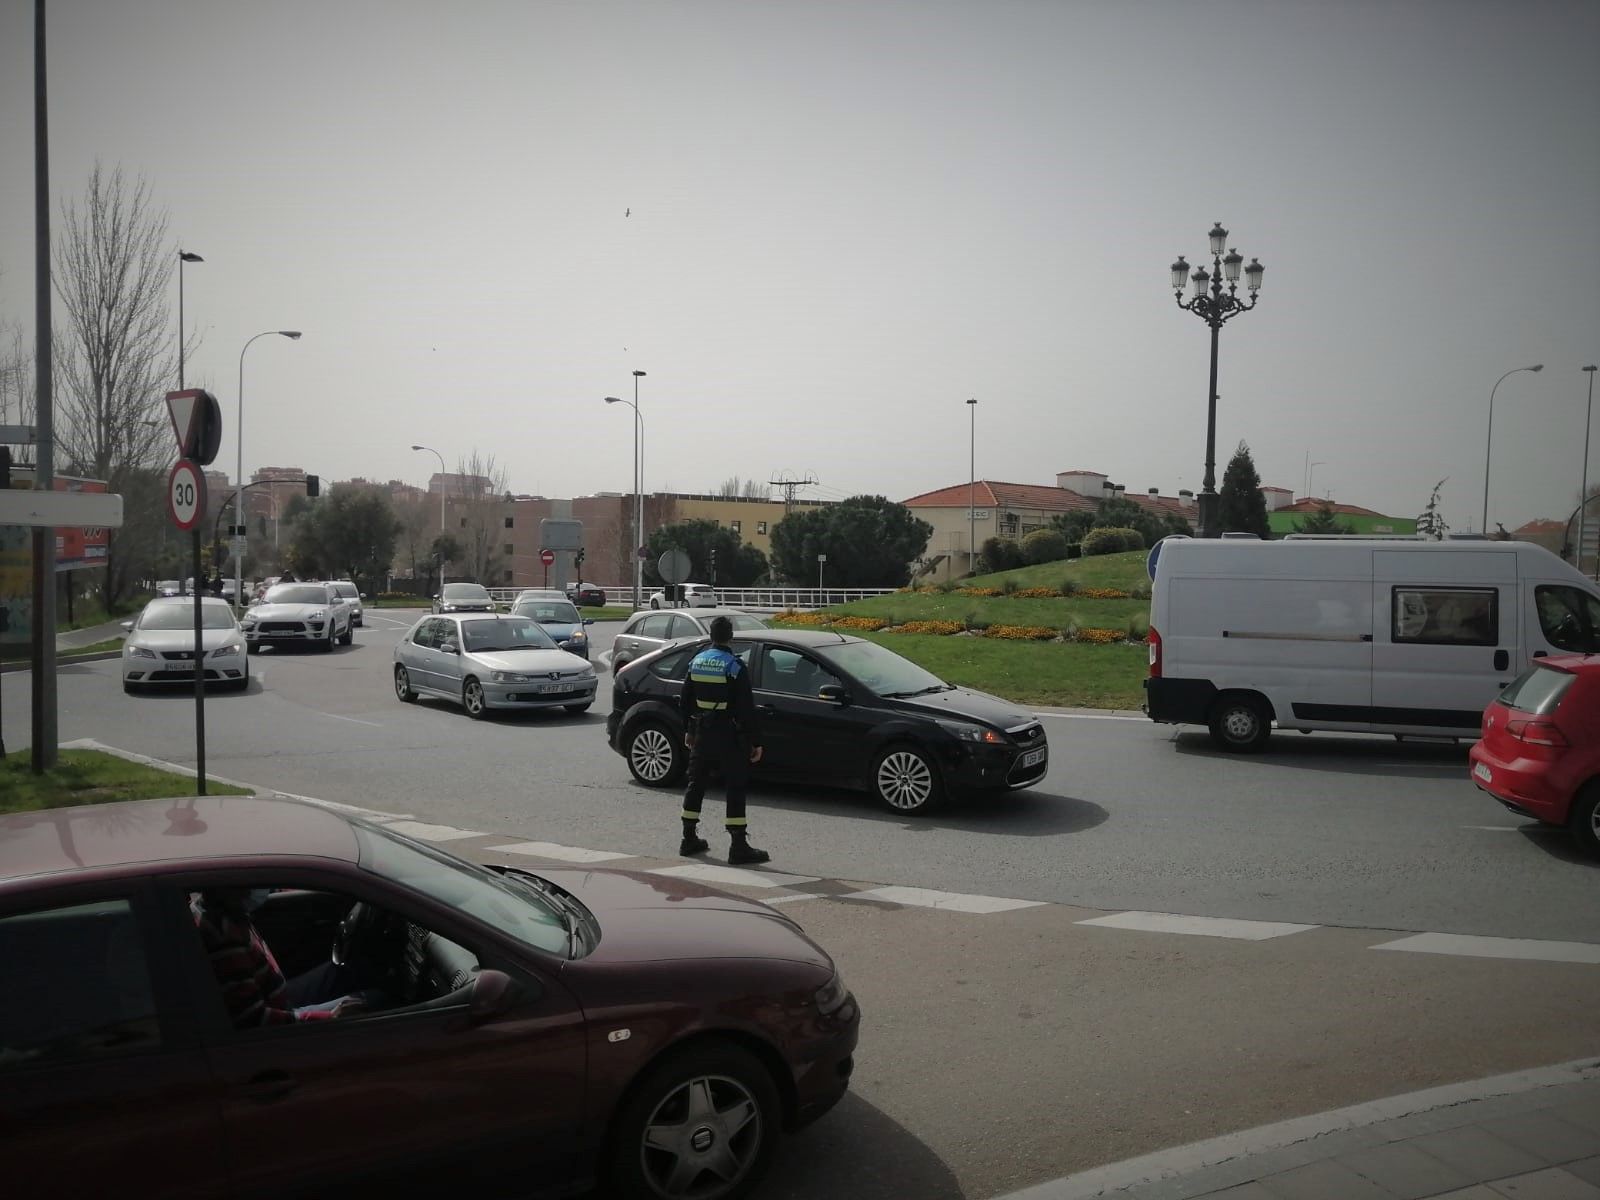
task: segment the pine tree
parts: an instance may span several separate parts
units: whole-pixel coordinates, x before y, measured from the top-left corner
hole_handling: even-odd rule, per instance
[[[1271,536],[1265,500],[1261,490],[1260,478],[1247,443],[1241,440],[1226,468],[1219,495],[1218,516],[1220,531],[1253,533],[1264,539]]]
[[[1449,528],[1439,511],[1439,501],[1440,491],[1447,478],[1441,480],[1434,485],[1428,504],[1418,518],[1416,524],[1416,532],[1434,540],[1443,540]]]

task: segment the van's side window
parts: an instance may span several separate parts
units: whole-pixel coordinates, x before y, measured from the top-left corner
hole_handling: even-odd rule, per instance
[[[1537,586],[1535,594],[1536,606],[1542,632],[1547,642],[1558,649],[1579,653],[1600,653],[1600,601],[1575,587],[1552,586]]]
[[[1391,638],[1393,642],[1441,645],[1496,646],[1499,640],[1498,593],[1493,589],[1456,589],[1409,587],[1395,587],[1392,591],[1392,621]]]

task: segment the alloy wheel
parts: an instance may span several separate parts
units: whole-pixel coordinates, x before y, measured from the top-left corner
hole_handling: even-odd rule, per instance
[[[668,1094],[656,1108],[646,1124],[640,1148],[642,1171],[652,1190],[660,1197],[708,1200],[731,1194],[749,1173],[759,1154],[763,1136],[761,1112],[755,1099],[742,1083],[724,1075],[692,1077]]]
[[[468,714],[473,717],[478,717],[482,715],[485,707],[484,696],[481,684],[475,679],[470,679],[465,685],[463,691],[463,704]]]
[[[666,778],[672,767],[674,756],[674,748],[667,734],[659,727],[652,725],[641,730],[633,739],[629,753],[630,763],[637,775],[647,783],[657,783]]]
[[[909,750],[897,750],[886,755],[878,766],[876,782],[880,796],[892,807],[903,811],[909,811],[924,807],[932,797],[935,785],[931,769],[921,755]]]

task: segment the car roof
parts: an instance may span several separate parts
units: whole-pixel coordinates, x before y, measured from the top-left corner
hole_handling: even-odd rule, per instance
[[[12,814],[0,827],[0,882],[45,874],[97,872],[126,873],[128,868],[229,858],[296,856],[358,862],[358,847],[350,820],[328,809],[294,800],[231,796],[136,801]]]
[[[192,606],[195,596],[184,596],[182,597],[155,597],[148,601],[146,607],[182,605],[180,606]],[[232,606],[226,601],[218,597],[201,595],[202,606],[223,606],[231,610]]]

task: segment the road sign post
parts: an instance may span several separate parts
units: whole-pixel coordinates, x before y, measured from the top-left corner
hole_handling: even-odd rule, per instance
[[[206,489],[203,470],[197,462],[185,457],[179,459],[170,472],[167,493],[168,514],[177,529],[190,532],[192,549],[194,662],[193,676],[196,720],[197,795],[206,795],[204,682],[203,607],[204,579],[202,561],[201,525],[205,514]],[[174,426],[178,428],[179,412],[173,407]],[[174,397],[185,394],[177,393],[168,396],[170,407]]]
[[[544,585],[547,589],[549,585],[549,569],[555,560],[555,554],[553,550],[547,548],[540,551],[540,560],[544,570]]]

